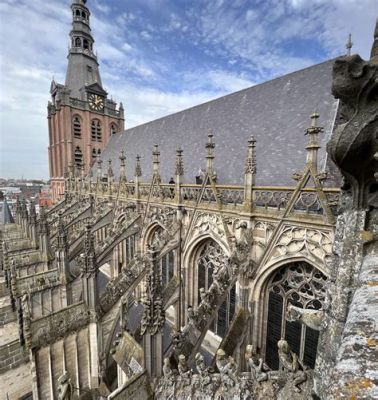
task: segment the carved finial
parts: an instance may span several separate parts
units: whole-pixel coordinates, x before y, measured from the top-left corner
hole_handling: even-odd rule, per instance
[[[378,62],[378,18],[377,18],[375,27],[374,36],[374,41],[372,47],[370,59],[373,60],[377,60]]]
[[[351,51],[353,44],[353,43],[351,39],[351,34],[349,34],[348,37],[348,43],[347,41],[345,48],[346,46],[347,52],[347,56],[350,56],[351,55]]]
[[[97,155],[97,178],[99,181],[102,177],[102,161],[100,155]]]
[[[126,166],[125,162],[126,158],[124,150],[121,150],[119,158],[120,160],[120,181],[126,182]]]
[[[311,116],[311,126],[305,130],[305,135],[309,135],[309,141],[306,147],[307,151],[307,158],[306,163],[313,163],[317,168],[317,153],[320,146],[318,142],[318,134],[324,131],[324,128],[317,125],[317,121],[319,117],[319,115],[315,110]]]
[[[248,141],[248,149],[247,156],[245,164],[245,173],[256,174],[256,155],[255,153],[256,141],[253,135],[252,134],[250,138]]]
[[[134,175],[136,176],[134,177],[140,177],[142,176],[142,172],[140,160],[141,157],[138,154],[136,157],[135,171]]]
[[[176,170],[175,172],[176,176],[183,176],[184,174],[183,158],[182,156],[183,150],[180,148],[179,147],[176,151]]]
[[[66,249],[68,244],[67,239],[67,235],[66,230],[63,223],[62,212],[59,212],[58,217],[58,234],[57,247],[60,249]]]
[[[107,174],[108,172],[108,178],[109,178],[113,177],[112,162],[112,161],[110,158],[108,161],[108,169]]]
[[[153,174],[159,181],[160,179],[160,153],[159,148],[157,144],[155,144],[154,147],[152,154],[153,156]]]
[[[206,147],[207,151],[206,160],[207,158],[207,172],[210,174],[214,173],[213,172],[213,168],[214,152],[215,144],[213,140],[213,136],[214,136],[211,131],[210,131],[208,135],[208,140],[205,147]]]

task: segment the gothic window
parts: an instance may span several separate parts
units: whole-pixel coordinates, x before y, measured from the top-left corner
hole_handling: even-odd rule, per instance
[[[81,150],[80,147],[76,147],[74,154],[75,163],[76,167],[81,167],[83,163],[83,155]]]
[[[224,255],[223,251],[219,245],[211,240],[206,242],[201,251],[197,262],[198,268],[197,280],[198,284],[198,304],[200,300],[199,289],[203,288],[208,291],[213,281],[213,269],[219,267],[223,261]],[[212,327],[211,330],[220,337],[224,337],[235,313],[236,297],[236,288],[235,284],[230,290],[225,300],[219,308]]]
[[[77,116],[76,115],[73,119],[73,129],[74,137],[79,138],[81,138],[81,121],[79,117]]]
[[[110,135],[112,135],[116,134],[116,133],[118,129],[116,124],[111,124],[110,127]]]
[[[102,140],[102,131],[101,124],[99,120],[92,120],[91,129],[91,137],[93,141],[97,141],[101,142]]]
[[[76,38],[75,41],[75,47],[81,47],[81,39],[80,38]]]
[[[174,259],[175,259],[173,251],[170,251],[161,258],[161,265],[162,283],[162,287],[165,288],[173,277],[174,275]]]
[[[84,39],[83,41],[83,45],[84,49],[88,49],[89,48],[89,44],[87,39]]]
[[[135,254],[136,235],[135,234],[126,238],[126,258],[128,262],[132,260]]]
[[[87,17],[85,12],[83,10],[82,12],[82,18],[86,19]]]
[[[296,321],[290,322],[285,319],[285,314],[288,304],[292,304],[297,307],[308,309],[322,309],[325,296],[325,288],[326,276],[306,262],[294,262],[282,268],[275,273],[267,289],[268,314],[266,332],[266,362],[273,370],[277,370],[279,366],[277,343],[280,338],[286,338],[292,349],[307,366],[314,369],[319,332],[303,325]]]

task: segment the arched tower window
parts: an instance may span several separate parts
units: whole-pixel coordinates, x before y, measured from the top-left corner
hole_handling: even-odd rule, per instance
[[[80,10],[77,9],[76,12],[76,16],[80,17]]]
[[[81,132],[82,134],[81,127],[81,120],[79,116],[75,116],[73,119],[73,129],[74,137],[79,138],[81,138]]]
[[[266,348],[265,355],[267,364],[274,370],[279,369],[279,360],[278,356],[277,343],[280,338],[285,338],[288,342],[291,348],[307,366],[314,369],[319,332],[312,329],[301,324],[297,321],[292,322],[285,320],[285,314],[288,304],[292,304],[297,307],[308,309],[322,309],[325,296],[325,283],[327,279],[325,275],[306,262],[295,262],[287,265],[278,270],[273,276],[267,288],[267,301],[268,311],[266,331]]]
[[[87,16],[85,12],[83,11],[82,11],[81,15],[83,19],[87,19]]]
[[[81,47],[81,39],[80,38],[76,38],[75,41],[75,47]]]
[[[92,120],[91,127],[91,137],[93,141],[97,141],[101,142],[102,140],[102,133],[101,122],[98,120]]]
[[[207,291],[208,291],[213,281],[213,276],[214,270],[218,268],[223,264],[225,256],[223,250],[217,243],[212,240],[207,240],[200,251],[196,264],[197,262],[198,301],[197,306],[200,301],[200,296],[199,292],[202,287]],[[236,299],[236,288],[235,284],[229,291],[225,300],[222,304],[219,309],[213,325],[211,328],[215,334],[221,337],[224,337],[235,313]]]
[[[84,49],[88,49],[89,47],[89,43],[87,39],[84,39],[83,42],[83,47]]]
[[[117,133],[118,129],[117,125],[113,123],[110,126],[110,134],[111,136]]]
[[[95,160],[96,160],[97,156],[97,150],[93,148],[92,151],[92,159]]]
[[[81,150],[80,147],[77,146],[74,153],[75,165],[80,168],[83,164],[83,155]]]

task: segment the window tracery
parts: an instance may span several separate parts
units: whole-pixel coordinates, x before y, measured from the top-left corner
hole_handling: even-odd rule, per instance
[[[301,324],[297,321],[290,322],[285,319],[285,312],[289,304],[302,308],[319,310],[323,308],[325,297],[325,284],[327,277],[309,264],[305,262],[295,262],[277,271],[273,277],[267,289],[268,299],[268,307],[266,347],[266,361],[272,369],[278,369],[279,365],[277,350],[277,343],[281,338],[285,338],[293,349],[304,363],[313,369],[315,364],[316,352],[319,333],[312,329]]]

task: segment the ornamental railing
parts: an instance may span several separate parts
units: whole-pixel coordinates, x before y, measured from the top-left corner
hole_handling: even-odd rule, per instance
[[[99,181],[97,182],[88,182],[77,186],[72,192],[84,195],[92,195],[99,199],[127,201],[151,202],[165,204],[180,204],[192,207],[198,205],[202,208],[214,209],[218,207],[228,210],[247,210],[251,212],[266,212],[271,211],[284,213],[296,189],[295,187],[266,186],[252,186],[249,200],[243,185],[217,185],[182,184],[178,185],[162,183],[154,184],[142,182],[117,182]],[[293,210],[297,213],[318,215],[324,213],[318,190],[313,187],[307,187],[301,190],[293,205]],[[321,190],[324,195],[323,197],[333,211],[337,204],[340,193],[340,189],[323,187]]]

